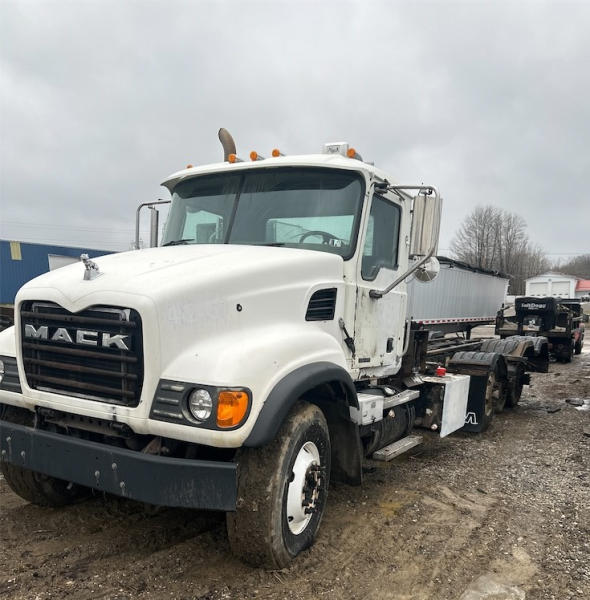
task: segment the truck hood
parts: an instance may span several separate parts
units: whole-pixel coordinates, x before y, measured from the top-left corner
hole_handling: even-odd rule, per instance
[[[322,279],[330,281],[343,279],[343,261],[339,256],[317,251],[272,247],[225,245],[188,245],[155,248],[108,255],[94,259],[101,274],[93,280],[83,280],[85,268],[82,262],[64,267],[42,275],[25,284],[19,294],[30,298],[34,290],[38,290],[44,299],[40,289],[50,289],[62,296],[67,309],[74,312],[102,300],[97,297],[107,293],[147,296],[155,301],[186,293],[204,295],[210,299],[222,295],[228,282],[234,293],[238,288],[248,295],[263,288],[294,284],[297,279],[313,280]]]
[[[344,344],[338,322],[345,305],[344,263],[341,257],[323,252],[277,247],[218,245],[188,245],[141,250],[95,258],[101,274],[93,280],[84,280],[85,264],[79,263],[61,268],[36,278],[21,288],[16,299],[15,347],[23,394],[30,407],[41,405],[100,418],[116,418],[128,423],[138,432],[162,434],[191,441],[229,447],[238,447],[248,434],[265,399],[276,384],[295,369],[314,362],[328,362],[346,368]],[[53,302],[74,314],[94,306],[119,307],[136,310],[141,320],[139,330],[130,331],[131,347],[139,348],[144,364],[141,397],[138,407],[121,406],[28,387],[22,356],[22,323],[20,305],[29,301]],[[251,392],[253,405],[246,424],[232,433],[205,429],[195,432],[195,428],[149,419],[150,410],[161,380],[207,386],[247,388]],[[305,319],[314,293],[326,289],[335,290],[333,316],[323,320]],[[68,330],[86,331],[73,318]],[[100,325],[91,323],[86,327],[99,333]],[[41,316],[41,321],[51,329],[55,324]]]

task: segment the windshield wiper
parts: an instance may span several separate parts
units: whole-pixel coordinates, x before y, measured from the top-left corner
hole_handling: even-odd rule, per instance
[[[278,247],[285,246],[285,243],[283,242],[273,242],[271,243],[258,243],[253,245],[256,245],[270,247]]]
[[[161,245],[163,246],[170,246],[186,244],[189,242],[196,241],[192,238],[187,238],[189,239],[185,239],[173,240],[168,242],[164,244]]]

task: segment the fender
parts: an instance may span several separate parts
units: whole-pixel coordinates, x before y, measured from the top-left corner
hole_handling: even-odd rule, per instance
[[[244,444],[248,447],[260,447],[274,439],[282,423],[293,406],[301,397],[306,392],[321,384],[336,382],[341,383],[346,391],[346,401],[349,406],[358,407],[358,401],[355,387],[352,379],[346,370],[336,364],[328,362],[318,362],[309,364],[294,370],[277,383],[268,396],[259,414],[255,424]]]
[[[484,342],[481,347],[481,352],[497,352],[502,354],[509,362],[511,357],[521,357],[526,359],[527,363],[527,370],[533,370],[543,372],[548,372],[549,364],[549,349],[548,338],[541,336],[512,336],[502,339],[491,339]]]
[[[16,357],[16,349],[15,326],[10,326],[0,332],[0,355],[8,356],[12,357]]]
[[[498,352],[464,351],[454,353],[447,366],[449,372],[467,374],[473,376],[487,376],[488,372],[496,369],[503,378],[507,378],[507,371],[506,362],[504,356]]]

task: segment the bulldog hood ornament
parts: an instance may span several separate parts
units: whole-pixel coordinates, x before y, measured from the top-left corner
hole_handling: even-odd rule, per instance
[[[84,276],[84,280],[93,280],[102,275],[97,264],[94,261],[90,260],[88,254],[81,254],[80,259],[84,264],[85,268]]]

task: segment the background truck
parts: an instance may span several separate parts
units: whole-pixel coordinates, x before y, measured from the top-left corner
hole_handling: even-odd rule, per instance
[[[505,316],[505,309],[501,309],[498,313],[496,321],[496,334],[504,338],[516,335],[541,336],[548,341],[550,354],[556,359],[562,362],[570,362],[574,354],[581,354],[584,338],[584,322],[585,318],[580,299],[563,299],[551,297],[518,297],[515,301],[515,316]]]
[[[505,339],[469,339],[472,326],[492,321],[505,291],[505,279],[435,258],[442,204],[435,186],[395,184],[388,174],[366,162],[345,143],[326,144],[321,154],[285,157],[276,149],[267,160],[253,152],[249,162],[239,160],[230,134],[220,129],[224,162],[181,170],[163,181],[172,198],[162,246],[82,261],[36,278],[21,288],[15,302],[15,326],[0,333],[0,445],[3,477],[15,492],[31,502],[51,506],[67,504],[95,490],[155,504],[226,511],[228,536],[233,552],[252,564],[281,568],[313,543],[324,511],[330,480],[360,485],[364,458],[387,460],[419,442],[415,426],[445,435],[462,428],[484,431],[497,411],[517,403],[530,369],[547,370],[547,342],[542,337],[512,336]],[[468,279],[477,278],[481,287],[469,285]]]

